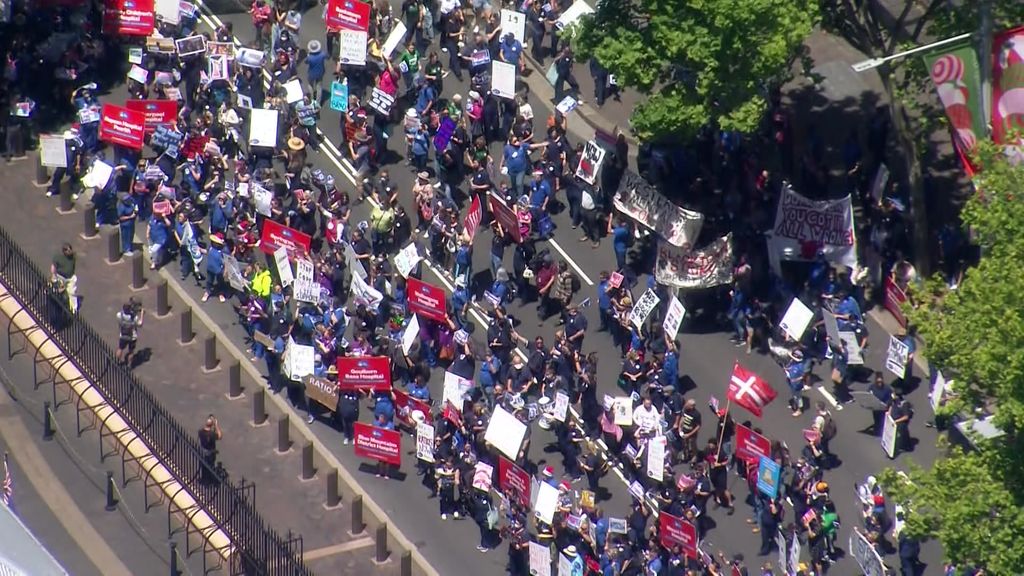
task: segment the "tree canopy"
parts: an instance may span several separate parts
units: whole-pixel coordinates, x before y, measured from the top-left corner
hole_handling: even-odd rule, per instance
[[[800,55],[802,44],[817,20],[818,0],[629,0],[622,2],[599,2],[595,13],[582,19],[573,38],[576,51],[584,57],[594,57],[614,75],[619,84],[637,89],[648,97],[633,113],[632,126],[642,140],[672,136],[688,139],[709,122],[724,129],[751,132],[756,129],[766,109],[768,89],[786,79],[793,62]]]

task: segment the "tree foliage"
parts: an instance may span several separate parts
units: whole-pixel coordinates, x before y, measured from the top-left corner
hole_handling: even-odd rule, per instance
[[[666,137],[689,138],[709,122],[726,129],[753,132],[757,127],[767,107],[767,89],[785,79],[806,38],[817,19],[817,0],[629,0],[620,2],[600,1],[595,13],[582,19],[574,37],[575,50],[584,58],[595,57],[616,77],[618,84],[636,89],[649,97],[633,112],[632,127],[644,139]]]

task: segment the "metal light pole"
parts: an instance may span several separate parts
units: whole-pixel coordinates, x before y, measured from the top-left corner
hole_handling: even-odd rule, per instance
[[[966,33],[960,35],[945,39],[926,45],[916,47],[912,49],[887,56],[878,58],[873,58],[856,63],[851,66],[854,71],[859,73],[876,68],[890,61],[899,59],[949,44],[955,43],[971,37],[974,33]]]

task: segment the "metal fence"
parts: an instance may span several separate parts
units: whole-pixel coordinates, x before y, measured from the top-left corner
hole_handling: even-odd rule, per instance
[[[234,484],[221,467],[211,468],[202,455],[197,435],[188,432],[127,369],[116,362],[114,351],[81,316],[71,313],[64,298],[51,286],[48,273],[44,274],[21,249],[7,231],[0,228],[0,278],[9,291],[58,345],[163,464],[231,539],[237,554],[232,570],[239,573],[272,576],[304,576],[313,574],[303,563],[301,537],[283,536],[269,526],[255,508],[255,486],[242,480]]]

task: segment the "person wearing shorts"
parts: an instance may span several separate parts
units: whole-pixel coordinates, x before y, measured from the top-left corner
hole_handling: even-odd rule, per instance
[[[141,308],[136,306],[134,302],[130,301],[122,306],[122,310],[116,314],[119,328],[119,337],[116,355],[118,362],[126,365],[130,365],[132,357],[135,351],[138,334],[138,329],[142,324],[142,318],[143,312]]]

